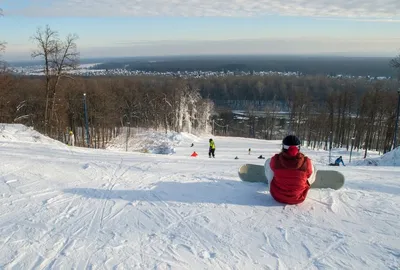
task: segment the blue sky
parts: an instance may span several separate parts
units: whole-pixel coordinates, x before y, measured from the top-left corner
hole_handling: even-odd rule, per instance
[[[36,47],[30,39],[38,27],[43,27],[47,24],[63,37],[69,33],[76,33],[79,37],[77,44],[82,58],[104,56],[166,55],[187,54],[329,54],[394,56],[400,52],[400,1],[384,0],[377,1],[367,0],[337,0],[333,6],[330,0],[260,0],[256,1],[242,0],[184,0],[133,0],[129,1],[121,0],[0,0],[4,15],[0,20],[0,39],[7,42],[6,52],[3,57],[7,60],[23,60],[30,59],[30,51]]]

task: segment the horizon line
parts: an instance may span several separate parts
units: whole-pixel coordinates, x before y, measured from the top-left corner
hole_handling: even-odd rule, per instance
[[[239,54],[223,54],[219,53],[211,54],[175,54],[157,55],[135,56],[95,56],[83,57],[78,60],[83,61],[87,61],[99,59],[104,60],[110,60],[121,59],[119,60],[128,59],[135,59],[158,58],[177,58],[181,57],[183,58],[194,57],[198,58],[207,57],[254,57],[258,56],[271,57],[324,57],[347,58],[386,58],[391,59],[396,58],[396,55],[392,56],[388,56],[375,54],[356,54],[341,52],[334,53],[330,52],[330,53],[303,54]],[[9,63],[34,62],[40,62],[43,60],[33,59],[22,59],[18,60],[3,60],[4,62]],[[4,58],[5,54],[4,53],[3,58]]]

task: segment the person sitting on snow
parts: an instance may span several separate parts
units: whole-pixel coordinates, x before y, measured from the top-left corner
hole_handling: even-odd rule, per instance
[[[311,159],[300,152],[300,141],[295,135],[289,135],[283,139],[281,152],[266,160],[264,167],[268,182],[270,183],[270,195],[277,201],[286,204],[298,204],[303,202],[306,198],[311,185],[315,180],[316,174],[316,170]]]
[[[341,162],[344,167],[345,165],[343,161],[342,156],[341,156],[335,160],[334,164],[331,165],[336,166],[340,166],[340,164]]]

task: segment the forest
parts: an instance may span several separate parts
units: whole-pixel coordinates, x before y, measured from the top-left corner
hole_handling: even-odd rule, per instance
[[[0,78],[1,95],[0,102],[0,123],[23,123],[62,141],[69,129],[83,137],[79,141],[84,144],[84,132],[76,132],[85,128],[84,92],[85,94],[92,147],[103,147],[119,128],[129,126],[153,128],[166,131],[211,132],[218,135],[241,136],[265,139],[279,139],[287,133],[298,134],[306,144],[312,147],[326,147],[332,141],[333,147],[350,147],[353,142],[355,148],[372,149],[385,152],[392,148],[398,96],[396,90],[398,86],[397,81],[381,81],[375,82],[346,79],[341,80],[318,77],[297,78],[293,77],[230,77],[214,79],[191,79],[148,77],[97,77],[93,78],[73,77],[67,78],[58,83],[57,90],[46,98],[44,87],[47,80],[43,77],[15,77],[4,72]],[[240,105],[243,118],[231,108],[232,105]]]

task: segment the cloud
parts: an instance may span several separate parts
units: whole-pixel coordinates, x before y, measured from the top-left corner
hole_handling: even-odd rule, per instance
[[[46,0],[36,0],[36,6],[23,9],[18,9],[14,6],[13,13],[23,14],[27,16],[91,16],[95,17],[106,16],[127,16],[134,17],[157,16],[173,16],[196,17],[212,16],[215,17],[249,17],[271,15],[322,17],[347,18],[356,19],[389,20],[398,21],[400,18],[400,0],[364,0],[52,0],[50,3]]]

